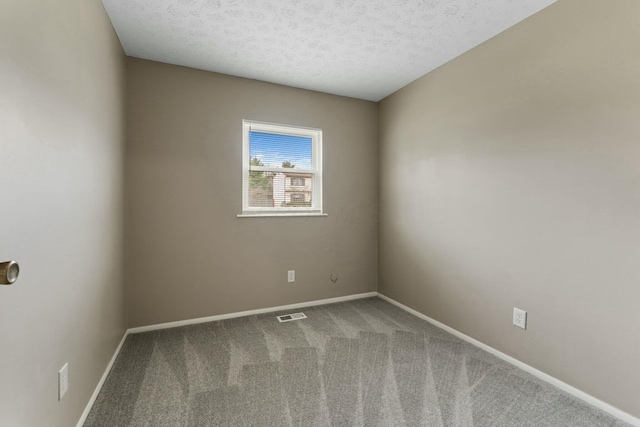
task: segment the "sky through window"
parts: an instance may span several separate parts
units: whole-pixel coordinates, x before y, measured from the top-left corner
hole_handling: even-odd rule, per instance
[[[288,161],[295,166],[296,169],[312,169],[312,138],[309,137],[277,134],[262,132],[250,131],[249,135],[250,155],[251,159],[258,158],[266,167],[282,167],[283,162]]]

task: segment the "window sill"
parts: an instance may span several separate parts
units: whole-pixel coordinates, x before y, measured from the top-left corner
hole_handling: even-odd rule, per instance
[[[308,212],[286,213],[275,213],[271,212],[267,213],[246,213],[235,215],[239,218],[244,218],[267,217],[325,217],[329,215],[327,213],[313,212]]]

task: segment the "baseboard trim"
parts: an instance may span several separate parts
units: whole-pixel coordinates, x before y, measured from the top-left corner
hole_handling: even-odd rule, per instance
[[[272,312],[277,311],[281,311],[295,309],[310,306],[316,306],[378,296],[378,292],[367,292],[369,293],[356,294],[345,296],[305,302],[272,307],[225,314],[171,322],[132,328],[128,329],[128,333],[137,333],[183,326],[222,320]]]
[[[128,329],[124,334],[106,368],[95,389],[80,418],[75,427],[83,427],[92,407],[96,400],[111,369],[120,352],[123,345],[129,333]]]
[[[558,388],[570,394],[579,399],[588,403],[633,426],[640,427],[640,419],[633,416],[578,389],[529,365],[526,364],[492,347],[466,335],[413,309],[378,292],[378,296],[382,299],[430,323],[435,326],[444,330],[459,338],[472,344],[509,363]]]

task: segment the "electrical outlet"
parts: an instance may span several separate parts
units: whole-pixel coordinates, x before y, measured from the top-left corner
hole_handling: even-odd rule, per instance
[[[66,363],[60,370],[58,373],[58,401],[61,401],[68,389],[68,363]]]
[[[526,330],[527,311],[522,310],[514,307],[513,312],[513,325],[514,325],[521,328]]]
[[[288,273],[288,282],[295,282],[295,270],[289,270]]]

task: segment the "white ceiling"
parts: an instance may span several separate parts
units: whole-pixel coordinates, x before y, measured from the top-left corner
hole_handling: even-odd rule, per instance
[[[103,0],[106,10],[127,54],[131,56],[297,87],[369,100],[378,101],[416,79],[551,4],[556,0]]]

